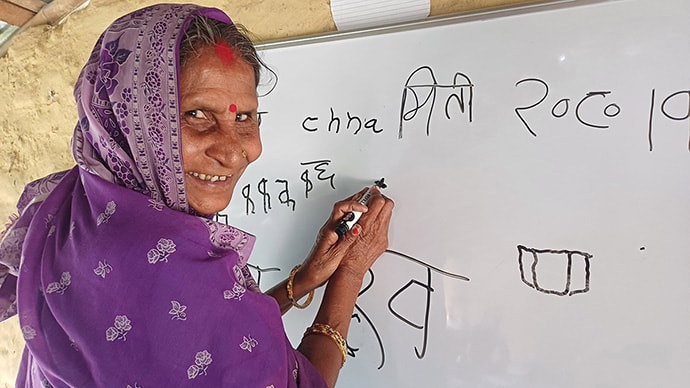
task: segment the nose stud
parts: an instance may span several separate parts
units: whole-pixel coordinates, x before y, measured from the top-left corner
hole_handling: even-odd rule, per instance
[[[243,148],[242,151],[242,156],[245,160],[247,158],[247,154],[245,150]]]

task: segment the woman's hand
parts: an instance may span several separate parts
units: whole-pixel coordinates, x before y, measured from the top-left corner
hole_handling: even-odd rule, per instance
[[[301,268],[311,268],[315,275],[311,275],[313,279],[319,279],[319,285],[328,280],[319,309],[314,320],[314,324],[327,325],[343,337],[347,338],[353,310],[366,272],[388,247],[388,230],[394,205],[393,201],[383,196],[375,187],[367,209],[363,209],[355,201],[365,193],[363,191],[345,201],[336,204],[333,213],[321,230],[315,246]],[[344,360],[342,350],[333,339],[323,335],[305,335],[298,348],[312,363],[330,387],[334,387],[341,367]],[[339,238],[335,231],[343,216],[352,210],[364,211],[357,224],[347,233]]]
[[[330,216],[318,233],[315,244],[300,270],[302,274],[297,279],[305,282],[315,288],[325,283],[337,269],[346,272],[350,275],[362,277],[375,261],[388,248],[388,229],[394,205],[393,201],[383,196],[378,187],[374,187],[367,207],[358,202],[368,189],[363,189],[358,193],[342,201],[336,203]],[[352,211],[356,211],[364,213],[352,229],[340,238],[335,230],[345,216]]]
[[[372,192],[368,207],[357,202],[367,192],[367,188],[352,196],[335,204],[331,214],[319,231],[314,245],[310,253],[294,276],[291,286],[293,300],[299,300],[316,288],[327,282],[336,271],[353,284],[360,282],[369,268],[388,246],[388,230],[394,202],[383,196],[377,186]],[[283,314],[290,309],[292,303],[286,292],[287,279],[271,288],[267,293],[276,299]],[[335,230],[345,216],[352,211],[362,212],[362,216],[349,232],[339,238]]]

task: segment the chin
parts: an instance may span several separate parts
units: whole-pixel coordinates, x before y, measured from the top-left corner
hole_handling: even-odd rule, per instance
[[[189,204],[190,207],[199,214],[212,216],[222,211],[227,208],[230,203],[230,198],[226,201],[216,201],[213,203],[207,203],[200,205],[192,203]]]

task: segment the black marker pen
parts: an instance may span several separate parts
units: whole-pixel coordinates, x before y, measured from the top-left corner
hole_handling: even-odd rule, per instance
[[[345,215],[340,224],[336,227],[335,232],[341,237],[347,233],[352,228],[362,215],[363,212],[353,211]],[[386,188],[387,186],[384,182],[384,177],[379,180],[375,181],[375,184],[369,188],[363,196],[358,202],[364,205],[368,205],[370,199],[372,195],[372,191],[374,187],[378,187],[382,189]]]

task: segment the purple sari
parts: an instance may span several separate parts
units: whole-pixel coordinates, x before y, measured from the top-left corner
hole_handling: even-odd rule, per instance
[[[79,116],[71,147],[78,166],[28,184],[18,204],[19,217],[5,230],[0,245],[0,321],[17,313],[26,344],[17,382],[18,387],[258,387],[321,387],[326,385],[311,364],[291,346],[285,334],[276,300],[260,293],[246,266],[255,237],[237,229],[194,214],[187,201],[180,143],[178,96],[179,61],[178,50],[181,36],[193,16],[201,15],[232,23],[222,11],[189,5],[156,5],[118,19],[100,37],[74,88]]]

